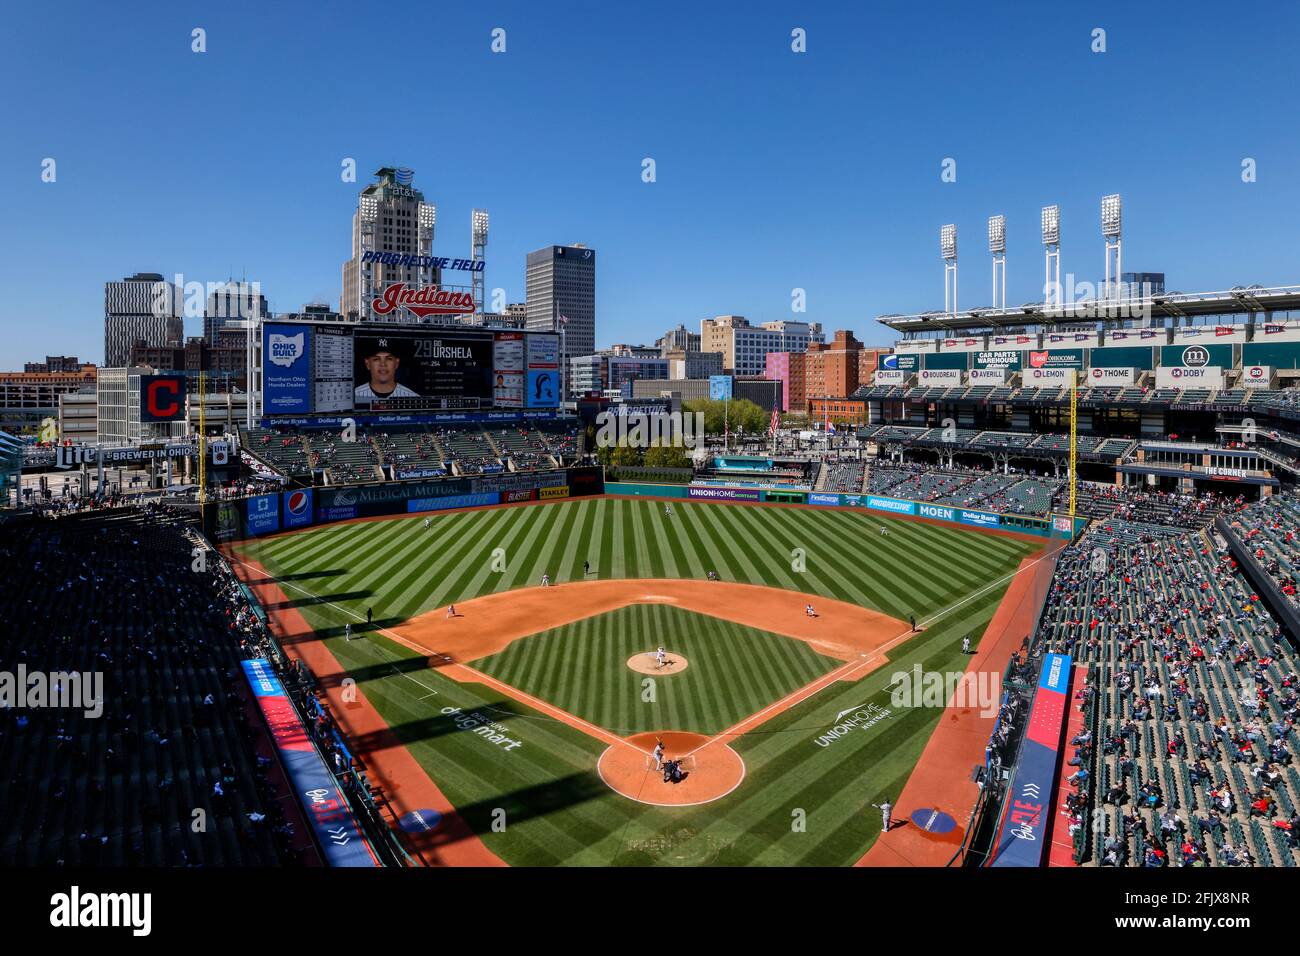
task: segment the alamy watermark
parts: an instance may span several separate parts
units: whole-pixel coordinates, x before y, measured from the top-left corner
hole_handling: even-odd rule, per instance
[[[604,411],[597,415],[596,445],[600,448],[624,447],[642,449],[654,447],[678,447],[694,449],[703,447],[705,434],[704,413],[665,412],[654,414],[643,412],[616,413]]]
[[[25,664],[19,664],[16,671],[0,671],[0,709],[43,709],[48,708],[81,709],[85,717],[94,719],[103,714],[103,672],[80,672],[28,670]]]
[[[911,670],[892,673],[890,680],[890,702],[894,708],[944,708],[948,706],[975,709],[984,717],[993,717],[999,712],[1002,690],[1002,674],[995,671],[924,671],[918,663]]]

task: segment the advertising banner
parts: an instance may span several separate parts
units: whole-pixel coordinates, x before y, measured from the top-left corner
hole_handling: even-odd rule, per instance
[[[915,513],[916,502],[886,497],[868,496],[866,506],[871,509],[911,515]]]
[[[917,516],[947,521],[956,521],[956,510],[950,507],[925,503],[917,503],[916,512]]]
[[[840,495],[833,493],[823,493],[813,492],[808,494],[807,503],[815,505],[838,506],[840,503]]]
[[[283,525],[285,529],[289,529],[307,526],[313,524],[313,494],[312,489],[298,489],[282,493]]]
[[[959,521],[963,524],[986,527],[994,527],[1000,525],[1000,516],[996,514],[979,511],[973,511],[964,509],[960,511]]]
[[[409,513],[476,507],[490,505],[499,503],[500,495],[496,492],[481,492],[471,494],[455,495],[433,498],[422,498],[412,499],[407,502],[407,509]]]
[[[720,500],[751,501],[761,501],[761,491],[752,490],[706,486],[688,486],[688,498]]]
[[[923,368],[918,373],[918,383],[922,385],[957,385],[961,383],[962,373],[961,369],[939,369]]]
[[[903,384],[907,373],[901,370],[893,369],[885,369],[881,368],[876,370],[874,374],[874,384],[883,385],[899,385]]]
[[[526,374],[526,404],[528,408],[555,407],[559,406],[559,379],[558,370],[552,369],[540,369],[530,368]]]
[[[263,327],[263,407],[266,414],[307,414],[312,412],[312,379],[311,346],[312,326],[265,323]]]
[[[998,385],[1005,384],[1007,373],[1004,369],[984,368],[973,368],[967,374],[968,382],[973,385]]]
[[[1160,365],[1164,367],[1180,366],[1188,368],[1233,367],[1233,347],[1228,344],[1213,344],[1208,342],[1204,344],[1162,346],[1160,352]]]
[[[254,496],[246,499],[246,531],[251,536],[262,535],[278,531],[280,527],[279,514],[279,493]]]
[[[538,496],[540,500],[545,500],[563,498],[569,497],[570,489],[566,484],[561,486],[545,487],[538,489]]]
[[[501,494],[501,499],[503,503],[511,503],[536,500],[537,496],[537,489],[525,489],[521,490],[506,491]]]
[[[1033,369],[1060,368],[1068,368],[1079,369],[1084,367],[1085,357],[1085,350],[1081,348],[1075,349],[1031,350],[1024,353],[1024,368]]]
[[[307,731],[268,661],[261,659],[241,660],[244,673],[270,730],[282,765],[330,866],[355,867],[373,867],[381,865],[364,837],[345,797],[340,791],[333,775],[308,737]]]
[[[1040,680],[1029,715],[1026,736],[1012,782],[990,865],[997,867],[1037,867],[1041,864],[1050,830],[1048,812],[1052,795],[1056,789],[1055,770],[1067,713],[1071,657],[1058,654],[1047,654],[1044,658]]]

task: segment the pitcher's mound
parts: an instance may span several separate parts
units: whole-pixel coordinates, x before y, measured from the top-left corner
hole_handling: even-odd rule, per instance
[[[684,655],[666,651],[664,664],[661,668],[656,662],[656,656],[654,651],[634,654],[627,662],[627,666],[635,672],[650,675],[670,675],[683,671],[690,665]]]

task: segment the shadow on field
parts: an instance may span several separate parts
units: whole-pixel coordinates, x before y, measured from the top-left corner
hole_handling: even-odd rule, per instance
[[[283,609],[294,609],[353,600],[361,600],[372,597],[374,592],[367,590],[326,595],[314,595],[295,598],[284,601],[264,604],[263,609],[268,612]]]
[[[258,577],[244,582],[250,587],[266,585],[276,585],[280,583],[338,576],[347,573],[346,569],[326,569],[328,570],[308,571],[281,575],[275,578],[265,577]]]

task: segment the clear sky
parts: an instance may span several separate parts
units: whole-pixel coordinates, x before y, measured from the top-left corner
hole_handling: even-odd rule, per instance
[[[103,282],[142,270],[207,282],[242,276],[259,281],[275,312],[338,298],[357,192],[379,165],[408,165],[439,212],[435,254],[467,254],[470,208],[491,210],[486,284],[522,301],[525,252],[553,243],[584,242],[598,250],[597,343],[651,342],[666,328],[717,314],[813,320],[885,343],[877,315],[943,307],[939,225],[958,224],[962,307],[991,303],[985,218],[999,212],[1009,218],[1008,302],[1041,299],[1040,206],[1062,204],[1063,271],[1096,281],[1104,264],[1098,198],[1115,191],[1125,198],[1125,269],[1166,272],[1171,291],[1299,283],[1300,124],[1295,123],[1297,4],[1236,5],[1202,2],[538,3],[172,2],[8,4],[0,28],[3,126],[0,155],[0,370],[53,353],[102,361]],[[807,313],[791,313],[793,288],[806,289]],[[343,159],[356,159],[358,183],[340,180]],[[206,29],[207,52],[191,52],[193,28]],[[806,29],[807,53],[792,52],[792,29]],[[505,29],[506,52],[492,53],[492,30]],[[655,159],[657,182],[642,182],[644,158]],[[44,159],[55,159],[57,181],[41,182]],[[1257,182],[1242,182],[1244,158],[1255,160]],[[941,181],[944,159],[956,160],[956,182]],[[1093,29],[1105,29],[1105,53],[1093,53]]]

